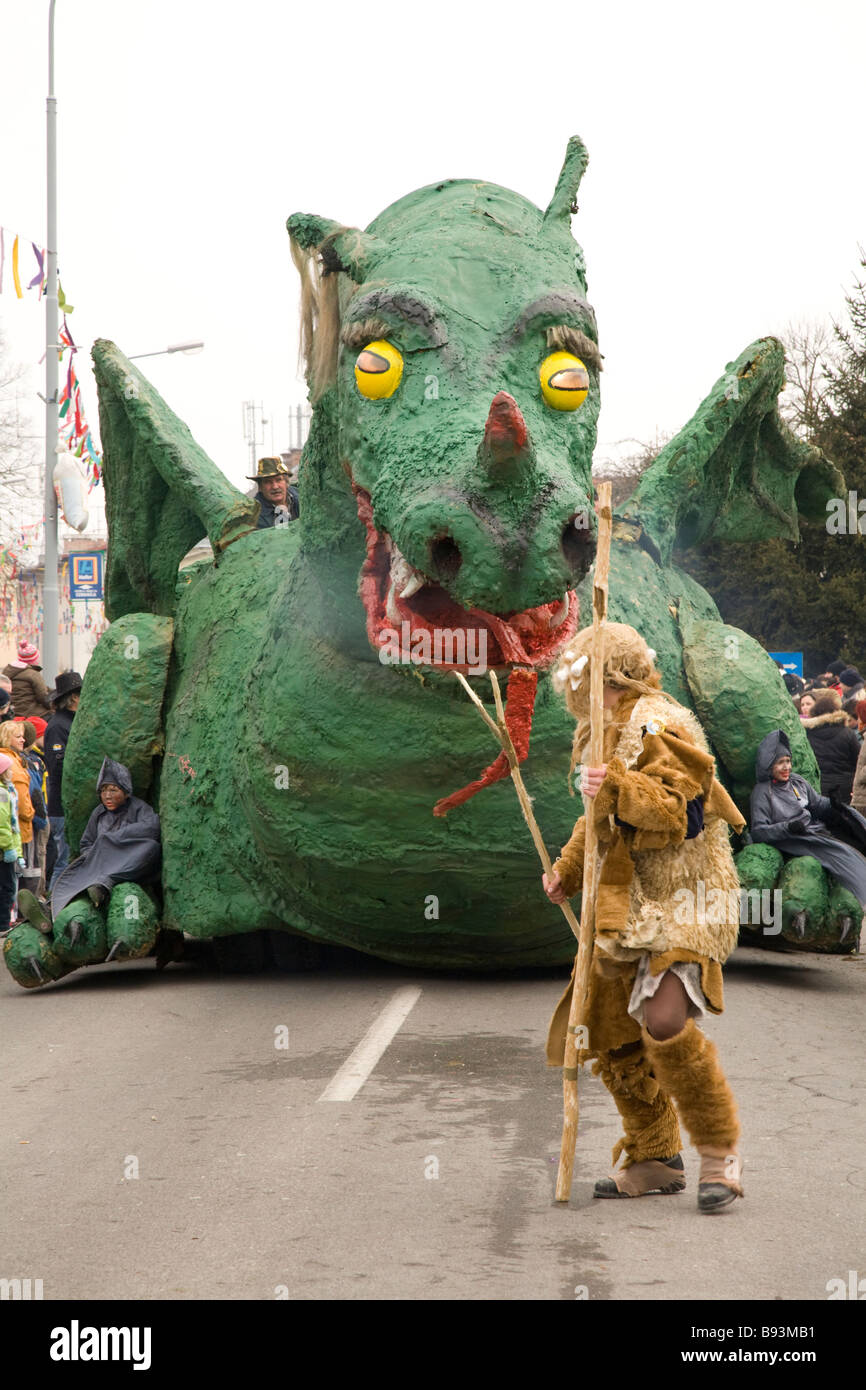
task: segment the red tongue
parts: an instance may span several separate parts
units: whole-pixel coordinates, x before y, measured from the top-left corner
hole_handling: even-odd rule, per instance
[[[468,610],[472,616],[480,617],[493,633],[499,645],[502,656],[505,662],[531,664],[531,659],[527,654],[515,629],[505,620],[478,608]],[[509,681],[509,693],[511,688]]]
[[[507,687],[505,719],[519,762],[524,762],[528,753],[538,676],[536,671],[517,668],[510,673]],[[506,755],[503,750],[491,765],[484,770],[480,778],[436,803],[432,811],[435,816],[445,816],[449,810],[466,802],[483,789],[509,775],[510,769]],[[508,625],[484,613],[485,621],[498,623],[507,631],[511,632]],[[494,629],[497,639],[502,643],[504,638]]]

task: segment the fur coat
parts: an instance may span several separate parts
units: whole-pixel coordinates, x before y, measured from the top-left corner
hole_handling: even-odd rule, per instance
[[[659,695],[650,695],[620,707],[604,738],[608,772],[592,807],[602,856],[596,912],[596,942],[600,951],[618,961],[635,960],[642,953],[723,962],[735,947],[739,929],[739,883],[729,842],[728,826],[740,831],[746,822],[715,776],[715,764],[699,722],[691,712]],[[582,816],[554,868],[570,897],[582,884],[585,820]],[[702,809],[703,827],[697,829]]]
[[[15,716],[27,718],[35,716],[49,720],[53,712],[48,696],[48,691],[41,673],[41,668],[12,662],[3,669],[3,674],[10,679],[12,688],[11,695]]]
[[[848,726],[846,713],[840,709],[806,719],[802,722],[820,770],[821,792],[823,796],[835,795],[846,804],[851,800],[852,786],[860,750],[860,743],[854,729]]]

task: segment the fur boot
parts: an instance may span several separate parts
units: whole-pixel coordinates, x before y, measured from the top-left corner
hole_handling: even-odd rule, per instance
[[[741,1166],[737,1151],[740,1130],[735,1100],[719,1063],[716,1047],[700,1030],[693,1019],[689,1019],[681,1032],[666,1040],[655,1039],[643,1028],[644,1045],[654,1076],[676,1103],[680,1118],[702,1159],[698,1203],[702,1211],[716,1211],[744,1193],[739,1181]]]
[[[676,1115],[669,1101],[650,1072],[648,1063],[639,1044],[633,1044],[628,1054],[601,1053],[593,1068],[594,1074],[599,1075],[612,1096],[623,1121],[624,1133],[612,1151],[613,1166],[625,1154],[623,1167],[618,1174],[596,1184],[595,1196],[635,1196],[651,1191],[680,1191],[685,1185],[680,1159],[678,1171],[667,1174],[662,1173],[661,1162],[672,1160],[679,1152],[681,1141]]]

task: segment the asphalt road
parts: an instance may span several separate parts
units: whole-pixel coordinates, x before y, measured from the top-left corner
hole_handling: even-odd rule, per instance
[[[696,1212],[697,1156],[687,1150],[688,1190],[682,1195],[615,1202],[592,1200],[592,1183],[609,1169],[610,1150],[619,1134],[616,1112],[601,1083],[587,1073],[580,1081],[581,1121],[571,1203],[556,1205],[553,1194],[561,1120],[560,1074],[543,1066],[545,1027],[561,987],[558,975],[479,978],[428,976],[365,961],[297,976],[222,977],[179,965],[157,975],[152,961],[83,970],[41,992],[26,993],[0,973],[3,1136],[0,1277],[43,1279],[44,1298],[386,1300],[826,1299],[828,1280],[866,1274],[866,1089],[863,1060],[866,960],[742,951],[727,966],[727,1013],[708,1025],[737,1096],[743,1119],[746,1198],[712,1219]],[[352,1100],[319,1099],[389,1002],[412,986],[421,993]]]

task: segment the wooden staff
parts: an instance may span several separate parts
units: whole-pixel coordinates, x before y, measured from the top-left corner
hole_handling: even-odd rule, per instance
[[[567,1202],[570,1196],[578,1123],[577,1067],[579,1036],[582,1048],[586,1046],[584,1023],[594,944],[598,869],[597,838],[591,801],[585,802],[585,848],[580,933],[566,1039],[563,1072],[564,1118],[555,1196],[557,1201]],[[593,585],[593,621],[590,676],[590,744],[588,765],[596,769],[603,764],[603,625],[606,619],[612,518],[611,507],[611,483],[602,481],[598,487],[599,531]]]
[[[460,672],[453,673],[462,685],[505,752],[523,816],[528,826],[546,874],[552,877],[552,864],[532,809],[531,800],[521,776],[517,754],[506,723],[500,688],[495,672],[489,671],[497,715],[496,721],[489,715],[482,702]],[[568,901],[560,905],[575,937],[580,941],[580,925]]]
[[[556,1201],[569,1201],[578,1123],[577,1060],[577,1037],[581,1036],[592,963],[597,885],[597,839],[593,818],[586,813],[586,828],[581,925],[568,902],[559,905],[579,943],[566,1040],[563,1073],[564,1120],[556,1192]],[[612,519],[610,482],[601,482],[598,488],[599,531],[593,587],[593,628],[590,679],[590,766],[601,767],[603,760],[603,650],[602,627],[606,617]],[[506,722],[498,681],[492,669],[490,675],[497,715],[494,721],[462,673],[453,672],[506,754],[522,813],[531,833],[545,873],[552,878],[552,866],[521,775],[517,755]]]

